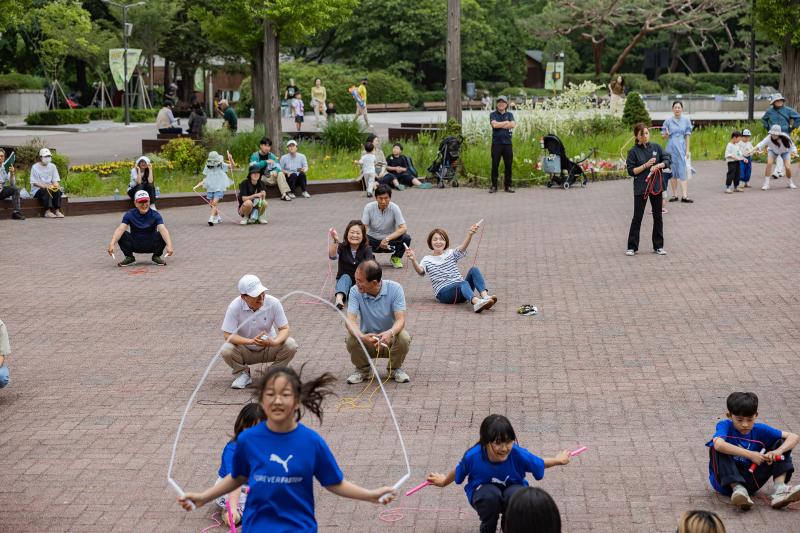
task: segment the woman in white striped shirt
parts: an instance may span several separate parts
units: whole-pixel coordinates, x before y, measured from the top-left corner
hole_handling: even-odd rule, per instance
[[[407,255],[418,274],[423,275],[428,274],[437,300],[441,303],[450,304],[469,302],[473,305],[474,312],[479,313],[492,307],[497,300],[496,296],[490,295],[480,270],[474,266],[468,271],[466,278],[462,277],[458,267],[457,262],[466,256],[466,250],[470,243],[473,235],[479,230],[478,224],[472,224],[463,243],[455,249],[449,248],[449,236],[445,230],[438,228],[433,229],[428,235],[427,240],[428,247],[433,251],[432,255],[426,255],[419,264],[412,250],[408,250]]]

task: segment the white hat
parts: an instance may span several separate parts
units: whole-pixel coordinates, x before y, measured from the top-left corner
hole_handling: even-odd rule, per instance
[[[749,129],[744,129],[742,132],[742,136],[746,137],[750,137],[751,135],[751,133]]]
[[[789,138],[787,134],[783,132],[779,124],[775,124],[773,125],[772,125],[769,131],[769,135],[776,135],[783,136]]]
[[[298,143],[293,139],[292,139],[287,142],[287,147],[291,145],[293,145],[297,146]]]
[[[42,148],[39,153],[39,156],[42,157],[50,156],[52,155],[49,149],[47,148]]]
[[[222,165],[224,161],[224,159],[222,155],[215,151],[211,151],[208,155],[207,159],[206,166],[211,167],[216,167]]]
[[[150,201],[150,197],[147,191],[143,190],[141,190],[136,192],[134,198],[134,202],[137,203],[145,201]]]
[[[246,294],[254,298],[259,296],[264,292],[268,290],[267,288],[263,286],[260,280],[257,276],[250,274],[246,274],[238,281],[238,289],[241,294]]]
[[[785,101],[785,98],[780,93],[777,93],[773,94],[770,100],[769,105],[772,105],[777,101],[781,100]]]

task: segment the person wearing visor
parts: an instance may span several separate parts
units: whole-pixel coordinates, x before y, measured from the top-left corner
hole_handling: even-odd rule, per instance
[[[171,238],[160,213],[150,208],[150,197],[146,191],[140,190],[135,194],[134,201],[136,207],[126,212],[121,223],[115,231],[109,244],[107,251],[110,256],[114,257],[114,247],[118,244],[124,256],[123,260],[117,264],[120,268],[136,264],[135,253],[152,253],[151,259],[153,263],[159,266],[166,266],[164,255],[166,249],[166,256],[171,256],[174,252]]]

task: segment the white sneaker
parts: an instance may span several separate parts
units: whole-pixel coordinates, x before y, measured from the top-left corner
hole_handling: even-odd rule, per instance
[[[794,183],[790,178],[788,186],[791,189],[796,189],[797,187]]]
[[[242,225],[246,225],[248,224],[248,220],[246,219],[242,219],[239,224]]]
[[[667,255],[667,253],[663,248],[659,248],[655,250],[654,249],[654,253],[658,255]]]
[[[347,379],[346,382],[349,384],[357,384],[363,382],[365,378],[364,374],[360,371],[356,370],[358,371],[353,372]]]
[[[748,510],[753,507],[753,502],[748,493],[745,487],[741,485],[737,485],[733,492],[731,496],[731,503],[742,510]],[[774,502],[773,505],[774,508]]]
[[[733,188],[731,187],[727,187],[725,191],[725,193],[728,193],[729,194],[733,192]]]
[[[232,382],[231,387],[233,389],[244,389],[252,383],[252,379],[249,373],[243,372]]]
[[[307,191],[303,191],[302,194],[303,197],[306,198],[310,198],[311,196]]]
[[[268,220],[266,216],[263,216],[258,219],[259,224],[267,224],[268,222]]]
[[[625,254],[627,256],[634,256],[636,252],[632,249],[628,249]]]
[[[218,215],[214,217],[215,219],[214,223],[216,224],[220,224],[221,222],[221,217]]]
[[[473,303],[473,309],[475,313],[480,313],[484,310],[491,308],[495,302],[490,298],[483,298],[478,300],[474,305]]]
[[[790,488],[788,485],[784,485],[782,490],[774,493],[771,499],[771,506],[775,509],[780,509],[794,502],[800,501],[800,484]]]
[[[395,382],[400,383],[405,383],[410,382],[410,378],[408,374],[402,369],[398,368],[392,372],[392,376]]]
[[[65,218],[65,216],[60,210],[56,210],[55,215],[58,218]]]
[[[44,217],[47,218],[58,218],[58,216],[54,213],[51,211],[46,211]]]
[[[769,181],[767,180],[765,180],[764,184],[761,188],[761,190],[768,190],[769,188]]]
[[[213,226],[215,223],[215,218],[214,216],[210,216],[208,220],[208,224],[209,226]]]
[[[295,199],[296,197],[296,195],[295,194],[290,192],[291,193],[287,193],[290,198]]]

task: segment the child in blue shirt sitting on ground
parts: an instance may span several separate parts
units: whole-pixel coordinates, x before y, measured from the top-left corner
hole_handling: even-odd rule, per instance
[[[243,431],[258,424],[267,419],[261,404],[255,403],[248,403],[241,410],[236,419],[234,426],[234,437],[225,446],[222,453],[217,482],[218,484],[232,471],[233,459],[237,446],[237,439]],[[222,515],[225,524],[230,526],[226,503],[230,503],[230,508],[234,519],[234,523],[238,524],[244,509],[248,489],[244,486],[238,488],[226,495],[218,497],[215,503],[223,510]]]
[[[727,398],[727,419],[717,423],[715,434],[706,445],[710,448],[709,477],[710,483],[717,492],[731,497],[731,503],[743,510],[749,509],[754,505],[750,495],[758,491],[772,477],[775,486],[770,505],[776,510],[800,500],[800,485],[791,487],[786,484],[794,471],[790,453],[800,440],[797,434],[779,430],[762,423],[755,422],[758,415],[758,396],[751,392],[733,392]]]
[[[508,419],[503,415],[493,414],[484,419],[479,430],[479,442],[467,451],[454,469],[447,475],[435,472],[429,473],[426,480],[439,487],[444,487],[455,481],[458,485],[468,479],[465,491],[469,502],[477,512],[481,521],[480,533],[495,533],[499,516],[503,514],[513,494],[528,484],[525,478],[529,471],[537,481],[542,479],[546,468],[558,465],[566,465],[570,462],[569,450],[564,450],[552,458],[540,458],[517,444],[515,432]]]

